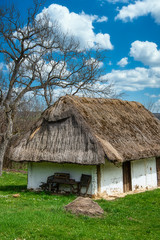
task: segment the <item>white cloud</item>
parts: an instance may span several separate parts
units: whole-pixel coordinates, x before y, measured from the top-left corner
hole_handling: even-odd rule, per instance
[[[130,4],[127,6],[123,6],[122,9],[120,9],[118,14],[115,19],[120,19],[125,22],[130,21],[141,16],[145,16],[149,14],[154,18],[156,23],[159,24],[160,24],[160,1],[158,0],[138,0],[134,2],[136,3]]]
[[[93,66],[97,67],[98,65],[98,68],[102,68],[104,65],[104,63],[102,61],[100,62],[93,58],[90,58],[90,59],[86,61],[86,65],[90,65],[93,64]]]
[[[123,58],[116,64],[122,67],[125,67],[128,63],[128,58],[126,57]]]
[[[133,59],[139,61],[140,61],[144,64],[149,66],[148,68],[142,67],[138,67],[134,69],[124,70],[113,70],[109,73],[104,76],[103,75],[103,79],[107,79],[114,84],[118,92],[125,91],[137,91],[142,90],[146,88],[159,88],[160,86],[160,52],[157,48],[157,46],[155,43],[146,41],[147,42],[136,41],[132,43],[130,51],[130,55],[135,58]],[[127,63],[128,63],[128,58],[122,58],[118,63],[118,65],[123,66]],[[152,97],[158,97],[153,95]]]
[[[107,21],[107,17],[103,16],[99,18],[97,15],[88,15],[83,12],[79,14],[73,12],[69,12],[68,8],[57,4],[53,4],[48,7],[49,8],[44,8],[41,14],[45,14],[48,13],[50,17],[50,20],[54,22],[57,21],[60,26],[62,31],[67,34],[72,35],[80,41],[81,47],[87,47],[91,48],[96,46],[96,44],[99,44],[101,48],[106,49],[112,50],[113,49],[113,45],[111,43],[110,39],[110,35],[106,33],[104,34],[100,33],[96,34],[94,31],[94,27],[92,23],[97,22]]]
[[[107,22],[108,20],[109,19],[105,16],[100,17],[102,18],[98,18],[97,22],[101,23],[102,22]]]
[[[99,68],[100,68],[104,67],[104,63],[102,62],[103,61],[99,62]]]
[[[154,103],[154,108],[155,112],[159,112],[160,114],[160,98],[158,101]]]
[[[103,75],[103,79],[107,79],[114,84],[117,90],[120,91],[137,91],[142,90],[147,87],[152,88],[159,88],[160,84],[160,74],[158,76],[157,73],[158,72],[160,73],[160,67],[147,69],[148,68],[144,68],[136,67],[138,68],[127,70],[112,70],[112,72],[107,74],[104,77]]]
[[[160,94],[157,95],[155,94],[144,93],[146,94],[143,94],[151,98],[160,98]]]
[[[115,4],[116,3],[128,3],[130,1],[128,0],[106,0],[107,2]]]
[[[7,72],[8,71],[8,67],[4,62],[0,62],[0,71]]]
[[[130,53],[131,56],[134,57],[135,60],[140,61],[144,64],[150,66],[160,66],[160,50],[157,49],[157,44],[156,44],[152,42],[145,41],[145,42],[140,41],[136,41],[131,44]]]
[[[113,49],[113,45],[112,45],[110,40],[110,36],[109,34],[105,34],[100,33],[96,34],[94,38],[94,42],[100,45],[102,48],[111,50]],[[92,42],[91,43],[92,45]]]
[[[117,4],[119,3],[124,4],[122,3],[126,4],[134,1],[136,0],[99,0],[100,2],[100,6],[102,6],[107,2],[113,4]]]
[[[0,62],[0,69],[3,69],[4,65],[4,63],[2,62]]]

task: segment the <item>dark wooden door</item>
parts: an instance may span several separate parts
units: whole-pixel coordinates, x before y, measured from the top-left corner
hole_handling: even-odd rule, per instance
[[[160,186],[160,157],[156,159],[157,175],[157,185]]]
[[[131,179],[131,166],[130,162],[126,162],[124,163],[123,164],[123,191],[126,192],[127,192],[132,190]]]

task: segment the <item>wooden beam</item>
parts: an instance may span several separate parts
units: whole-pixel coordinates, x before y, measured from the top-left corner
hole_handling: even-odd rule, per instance
[[[157,174],[157,185],[159,188],[160,184],[160,157],[158,158],[156,158],[156,162]]]
[[[101,192],[101,165],[97,165],[97,193],[100,194]]]
[[[132,190],[131,177],[131,164],[128,160],[127,162],[124,162],[123,165],[123,191],[124,193]]]

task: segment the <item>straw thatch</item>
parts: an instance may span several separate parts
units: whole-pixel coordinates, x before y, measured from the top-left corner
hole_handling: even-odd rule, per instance
[[[114,99],[89,98],[70,96],[66,96],[60,98],[56,103],[45,111],[37,123],[33,127],[16,145],[11,148],[9,155],[10,159],[17,161],[46,161],[62,163],[95,164],[100,164],[105,163],[105,159],[115,162],[123,162],[129,160],[133,160],[151,157],[156,157],[160,156],[160,121],[157,119],[139,103],[125,101]]]
[[[77,215],[86,215],[92,217],[99,217],[103,216],[104,212],[104,210],[95,202],[91,199],[87,197],[88,198],[80,197],[79,197],[75,199],[75,200],[64,207],[65,209],[65,210]]]

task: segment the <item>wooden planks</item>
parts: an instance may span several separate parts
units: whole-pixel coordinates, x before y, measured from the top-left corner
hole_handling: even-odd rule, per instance
[[[157,174],[157,186],[160,186],[160,157],[158,158],[156,158],[156,162]]]
[[[101,192],[101,166],[99,165],[97,165],[97,189],[99,191],[97,191],[99,195]]]
[[[128,162],[124,162],[123,165],[123,191],[126,192],[130,191],[132,190],[131,179],[131,165],[129,161]]]

